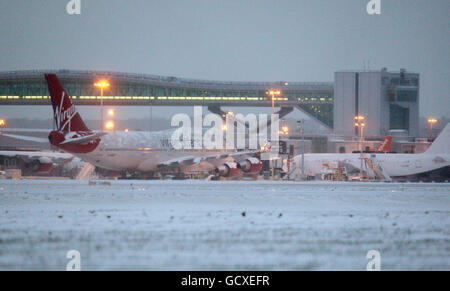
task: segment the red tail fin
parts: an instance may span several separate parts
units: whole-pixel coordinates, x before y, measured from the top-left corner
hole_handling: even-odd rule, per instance
[[[80,115],[77,111],[69,96],[61,84],[59,80],[55,74],[44,74],[47,81],[54,113],[54,120],[57,131],[65,131],[69,132],[74,131],[89,131],[89,130],[83,121]]]
[[[391,151],[390,150],[392,140],[392,136],[386,136],[383,140],[378,146],[376,149],[376,151],[385,152]]]

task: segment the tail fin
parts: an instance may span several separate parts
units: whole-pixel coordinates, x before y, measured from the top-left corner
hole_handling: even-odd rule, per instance
[[[378,146],[375,151],[383,152],[387,152],[390,151],[391,144],[392,140],[392,136],[386,136],[383,140]]]
[[[431,145],[426,151],[425,153],[438,154],[450,153],[450,123],[448,123]]]
[[[57,131],[65,131],[69,132],[74,131],[89,131],[89,130],[83,121],[80,115],[77,111],[69,96],[61,84],[59,80],[55,74],[44,74],[47,81],[50,95],[54,113],[54,120]]]

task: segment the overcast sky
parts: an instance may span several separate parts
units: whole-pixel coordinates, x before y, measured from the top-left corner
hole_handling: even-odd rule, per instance
[[[105,70],[218,80],[257,81],[333,81],[333,73],[338,70],[363,69],[364,62],[370,61],[370,69],[386,68],[397,71],[401,68],[421,73],[421,115],[450,116],[449,58],[450,44],[450,0],[382,0],[382,15],[367,15],[366,5],[370,0],[273,0],[207,0],[203,1],[161,0],[81,0],[81,15],[67,15],[65,7],[69,0],[0,0],[0,70],[45,69],[74,69]],[[35,116],[40,109],[16,109],[1,107],[0,115]]]

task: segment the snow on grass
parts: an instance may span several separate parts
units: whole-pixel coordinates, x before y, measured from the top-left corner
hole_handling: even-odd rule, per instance
[[[81,265],[83,270],[192,270],[365,270],[367,262],[366,253],[372,249],[381,251],[382,270],[450,269],[450,184],[381,183],[324,183],[204,181],[112,181],[110,185],[88,185],[87,181],[26,181],[0,180],[0,270],[65,270],[67,251],[75,249],[81,252]]]

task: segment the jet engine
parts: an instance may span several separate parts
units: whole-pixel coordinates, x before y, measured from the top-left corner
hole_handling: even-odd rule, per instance
[[[262,168],[262,163],[259,159],[252,157],[250,157],[245,160],[238,163],[238,168],[242,170],[244,173],[249,174],[255,174],[260,172]]]
[[[227,162],[222,165],[217,167],[215,170],[216,174],[223,177],[233,177],[238,176],[241,172],[242,171],[238,168],[238,164],[234,162]]]

